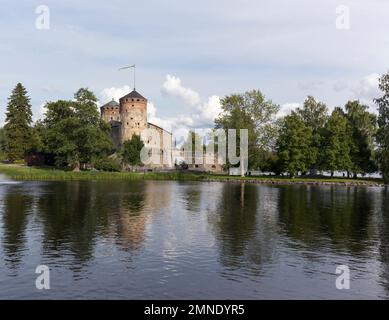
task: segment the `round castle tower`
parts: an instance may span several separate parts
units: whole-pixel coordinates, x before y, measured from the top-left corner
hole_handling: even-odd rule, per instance
[[[106,121],[107,122],[120,121],[119,105],[120,104],[113,100],[101,107],[100,106],[101,115],[102,119]]]
[[[133,134],[140,135],[143,130],[147,128],[147,99],[141,95],[134,89],[132,92],[123,97],[119,99],[120,104],[119,113],[120,111],[121,125],[121,141],[122,143],[127,140],[130,140]]]

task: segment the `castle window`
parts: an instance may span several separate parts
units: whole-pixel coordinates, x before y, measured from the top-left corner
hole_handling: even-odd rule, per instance
[[[137,99],[137,101],[140,101],[140,99]]]
[[[128,121],[127,124],[128,125],[129,125]]]
[[[112,120],[113,120],[113,117],[109,118]]]
[[[134,101],[134,99],[131,100]]]

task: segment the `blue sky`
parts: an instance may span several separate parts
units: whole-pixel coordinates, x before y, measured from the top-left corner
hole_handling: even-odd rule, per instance
[[[4,122],[4,114],[8,95],[17,82],[22,82],[30,93],[35,118],[40,118],[45,101],[70,98],[79,87],[90,87],[102,102],[126,91],[125,85],[131,85],[129,73],[117,71],[120,66],[137,64],[137,89],[152,102],[150,118],[166,127],[172,123],[191,126],[212,124],[211,117],[218,109],[217,98],[235,92],[243,92],[250,89],[260,89],[268,98],[281,105],[285,112],[301,103],[309,93],[332,107],[343,104],[349,99],[360,99],[369,104],[377,94],[377,77],[389,69],[389,18],[389,2],[384,0],[323,1],[301,0],[289,1],[285,0],[257,1],[252,0],[228,1],[148,1],[73,1],[17,1],[3,0],[0,15],[0,122]],[[36,8],[40,5],[47,5],[50,10],[50,30],[35,29]],[[336,29],[336,8],[340,5],[347,5],[350,11],[350,30]]]

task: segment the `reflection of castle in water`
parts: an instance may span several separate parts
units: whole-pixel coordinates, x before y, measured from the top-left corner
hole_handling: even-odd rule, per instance
[[[147,226],[153,217],[168,207],[169,207],[172,193],[170,185],[165,183],[164,185],[154,182],[145,182],[140,184],[135,191],[118,193],[119,197],[118,202],[118,210],[114,215],[110,216],[109,229],[109,233],[115,237],[122,248],[135,250],[141,248],[145,240]]]

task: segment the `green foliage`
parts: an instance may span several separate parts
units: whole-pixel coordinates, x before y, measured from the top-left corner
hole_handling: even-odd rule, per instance
[[[5,146],[6,141],[5,136],[5,132],[4,128],[0,128],[0,152],[4,152],[5,150],[5,148],[6,144]]]
[[[136,135],[133,135],[131,139],[127,141],[124,142],[122,147],[120,151],[120,154],[122,157],[123,164],[128,164],[132,166],[142,165],[142,163],[140,157],[140,153],[144,145],[143,141],[141,140],[140,136]]]
[[[312,133],[311,142],[311,153],[312,161],[310,167],[307,169],[316,169],[320,167],[324,157],[321,151],[322,150],[323,136],[324,127],[328,119],[328,110],[327,106],[323,103],[316,101],[314,97],[308,96],[304,102],[303,107],[296,110],[297,113],[300,117],[306,126],[311,129]]]
[[[312,141],[312,129],[306,125],[299,115],[295,112],[292,112],[292,114],[284,118],[284,120],[277,143],[277,148],[280,168],[283,172],[287,172],[292,178],[299,172],[305,172],[309,169],[316,159],[312,153],[311,145]]]
[[[54,102],[47,103],[46,107],[47,109],[46,116],[42,124],[38,124],[36,131],[44,145],[45,152],[55,154],[56,166],[70,166],[78,170],[84,164],[91,163],[92,159],[108,156],[112,149],[112,143],[109,136],[109,127],[100,118],[96,103],[97,100],[93,93],[86,89],[80,89],[75,95],[75,101],[67,101],[61,100]],[[37,139],[37,145],[40,145],[39,139]]]
[[[274,149],[277,136],[277,131],[275,123],[275,116],[279,109],[279,105],[273,104],[271,100],[266,100],[263,94],[258,90],[247,91],[243,94],[233,94],[221,100],[222,109],[222,113],[215,121],[215,128],[224,130],[233,129],[237,130],[236,134],[237,156],[239,156],[240,136],[240,129],[248,129],[248,149],[249,157],[248,162],[249,168],[258,168],[262,165],[259,161],[261,153],[268,152]]]
[[[310,127],[314,133],[319,132],[325,125],[327,121],[328,117],[328,110],[327,106],[323,103],[316,101],[314,97],[308,96],[305,101],[302,108],[298,108],[296,112],[302,119],[306,126]]]
[[[331,171],[332,173],[335,171],[351,171],[353,167],[352,154],[355,148],[354,142],[352,138],[352,129],[342,109],[336,107],[325,125],[322,148],[323,161],[322,164],[322,169]]]
[[[380,90],[383,92],[383,96],[375,100],[378,106],[379,115],[378,118],[378,124],[377,141],[379,145],[378,155],[377,156],[380,170],[386,183],[389,183],[389,72],[380,78],[379,85]]]
[[[61,100],[54,102],[50,102],[46,104],[47,111],[46,116],[42,123],[38,123],[35,128],[38,137],[36,141],[37,148],[43,148],[46,153],[55,154],[56,165],[62,167],[70,167],[78,169],[83,165],[89,163],[94,159],[101,157],[105,157],[112,151],[112,143],[109,134],[109,127],[100,119],[100,115],[97,109],[96,98],[93,93],[86,89],[81,89],[76,92],[74,101],[69,101]]]
[[[119,162],[116,160],[108,157],[106,158],[98,159],[93,162],[93,164],[94,168],[100,171],[114,172],[118,172],[121,170],[121,166]]]
[[[27,151],[31,146],[31,133],[32,114],[30,102],[26,89],[23,87],[21,83],[18,83],[12,92],[8,100],[6,116],[6,122],[4,128],[4,148],[7,156],[10,161],[15,161],[16,159],[20,159],[24,157]]]
[[[374,159],[374,137],[377,131],[376,116],[368,111],[368,106],[360,104],[360,101],[350,101],[345,105],[346,115],[352,129],[352,138],[354,146],[352,154],[353,170],[354,174],[361,173],[370,173],[377,170]]]

